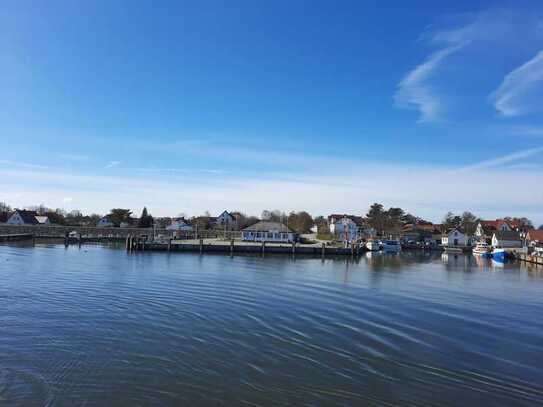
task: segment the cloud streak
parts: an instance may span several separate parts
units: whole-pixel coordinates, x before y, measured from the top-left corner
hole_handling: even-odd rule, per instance
[[[437,94],[427,82],[434,72],[447,57],[458,51],[464,46],[461,42],[460,44],[449,46],[433,53],[421,64],[405,76],[403,80],[399,83],[397,91],[394,97],[397,106],[402,108],[415,109],[420,112],[419,122],[428,122],[437,121],[442,118],[442,108],[441,101]]]
[[[540,101],[543,94],[543,50],[541,50],[530,60],[512,71],[506,75],[499,87],[491,96],[494,102],[495,109],[503,116],[511,117],[531,113],[542,110]]]
[[[527,158],[538,154],[543,153],[543,147],[538,147],[519,151],[496,158],[479,162],[479,163],[463,167],[460,171],[468,171],[472,170],[488,168],[510,163],[518,160]]]

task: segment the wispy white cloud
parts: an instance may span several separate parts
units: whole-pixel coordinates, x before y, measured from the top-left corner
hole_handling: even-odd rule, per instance
[[[475,164],[463,167],[460,171],[466,171],[494,167],[513,162],[543,153],[543,147],[538,147],[515,152],[499,157],[493,159],[485,160]]]
[[[116,167],[120,164],[120,161],[110,161],[105,167],[106,169],[110,169]]]
[[[543,110],[541,99],[543,96],[543,50],[541,50],[531,59],[506,75],[498,89],[491,96],[496,110],[504,116],[517,116],[525,114],[537,112]]]
[[[4,166],[13,167],[23,168],[40,169],[46,169],[50,168],[48,166],[30,163],[18,161],[8,160],[0,160],[0,165]]]
[[[399,83],[397,91],[394,97],[396,103],[399,107],[415,109],[420,112],[419,122],[427,122],[436,121],[442,118],[442,108],[441,99],[427,82],[438,66],[450,55],[462,48],[464,44],[460,43],[458,44],[449,46],[433,53],[421,64],[413,70]]]

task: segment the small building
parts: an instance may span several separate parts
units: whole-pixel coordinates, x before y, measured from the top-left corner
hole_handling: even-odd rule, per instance
[[[225,228],[225,226],[228,230],[232,230],[235,229],[237,225],[237,221],[236,217],[225,210],[217,217],[215,223],[216,227]]]
[[[526,234],[526,242],[528,246],[534,247],[543,246],[543,230],[537,230],[533,229],[535,230],[529,230]]]
[[[298,235],[291,229],[282,223],[271,221],[260,221],[242,230],[242,238],[244,241],[267,242],[290,243],[297,241]]]
[[[192,225],[183,217],[178,217],[180,218],[173,218],[171,224],[166,227],[166,230],[175,231],[192,231],[193,229]]]
[[[467,246],[471,243],[469,237],[465,234],[463,230],[459,228],[454,228],[443,234],[441,240],[441,244],[448,247],[463,246]]]
[[[492,247],[509,248],[522,247],[522,241],[519,232],[515,231],[495,231],[492,236]]]
[[[9,218],[6,223],[10,225],[38,225],[39,221],[36,218],[37,214],[35,211],[21,210],[16,210]]]
[[[97,224],[97,227],[114,227],[115,225],[113,221],[111,221],[110,217],[106,215],[99,220]]]
[[[344,215],[333,214],[328,217],[328,220],[330,233],[336,236],[339,240],[351,242],[355,241],[361,237],[362,233],[362,218],[357,216],[344,214]]]

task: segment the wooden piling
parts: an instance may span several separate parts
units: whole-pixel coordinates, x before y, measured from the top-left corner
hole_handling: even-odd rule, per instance
[[[292,254],[295,255],[296,253],[296,242],[293,242],[292,245]]]
[[[171,244],[172,240],[171,237],[168,241],[167,251],[170,252],[171,250]]]
[[[200,238],[199,243],[199,249],[200,253],[203,253],[203,240],[204,239]]]
[[[265,253],[265,241],[262,241],[262,246],[261,248],[263,256]]]
[[[230,250],[231,256],[234,252],[234,240],[232,237],[230,244]]]
[[[129,239],[130,235],[128,233],[126,239],[125,244],[125,248],[128,253],[129,250]]]
[[[325,243],[322,243],[321,254],[321,255],[324,259],[325,255]]]

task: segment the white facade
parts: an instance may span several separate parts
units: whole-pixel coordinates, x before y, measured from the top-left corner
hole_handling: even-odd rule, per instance
[[[232,228],[236,226],[237,222],[234,216],[232,216],[229,212],[225,211],[219,215],[216,219],[216,225],[222,227],[226,226],[228,228]]]
[[[97,227],[114,227],[114,226],[113,222],[110,221],[108,217],[104,217],[100,219],[97,224]]]
[[[265,221],[261,221],[242,230],[242,238],[244,241],[265,242],[290,243],[295,242],[297,237],[296,233],[288,228],[280,222]]]
[[[469,238],[465,234],[461,232],[457,229],[453,229],[447,234],[442,237],[442,245],[450,247],[459,246],[466,246],[469,242]]]
[[[329,228],[331,233],[337,236],[342,240],[351,242],[357,240],[360,236],[360,229],[358,225],[351,219],[347,217],[343,217],[337,220],[332,219]]]

